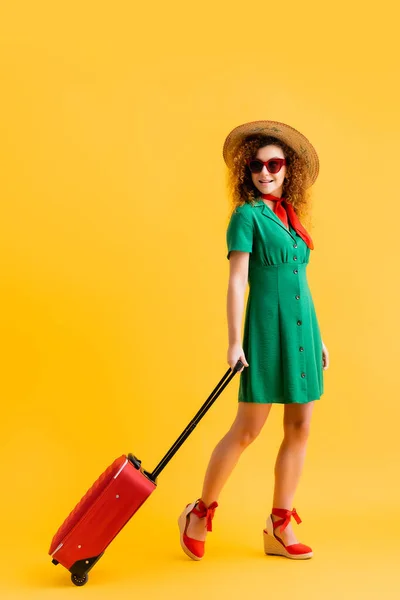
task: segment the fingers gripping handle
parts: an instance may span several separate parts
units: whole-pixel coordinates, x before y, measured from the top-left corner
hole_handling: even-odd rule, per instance
[[[235,373],[241,369],[244,365],[243,364],[240,360],[238,360],[233,370]]]

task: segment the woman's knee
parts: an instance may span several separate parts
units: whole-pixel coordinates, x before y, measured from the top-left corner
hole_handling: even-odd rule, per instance
[[[270,405],[264,405],[244,404],[239,407],[237,416],[231,428],[230,432],[236,442],[245,447],[252,443],[257,438],[261,431],[267,418],[270,409]]]
[[[302,419],[292,421],[284,423],[284,436],[286,441],[298,443],[303,443],[307,441],[310,433],[310,421]]]
[[[258,436],[262,428],[254,427],[232,427],[231,433],[234,437],[236,442],[242,447],[246,447],[252,443]]]

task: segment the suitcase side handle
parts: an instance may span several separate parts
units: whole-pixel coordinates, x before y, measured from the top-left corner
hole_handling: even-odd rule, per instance
[[[151,480],[155,481],[157,477],[169,462],[171,459],[206,413],[218,397],[235,375],[244,365],[239,359],[233,369],[229,368],[223,377],[211,393],[210,395],[190,422],[159,463],[151,473],[146,473]]]

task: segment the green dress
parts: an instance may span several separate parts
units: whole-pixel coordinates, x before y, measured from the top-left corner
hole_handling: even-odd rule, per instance
[[[249,293],[246,307],[243,340],[243,349],[249,366],[244,368],[240,375],[238,400],[243,402],[266,403],[306,403],[320,398],[324,390],[323,373],[322,339],[311,293],[307,281],[306,268],[309,261],[310,249],[292,227],[288,230],[276,214],[261,198],[257,198],[254,205],[247,203],[239,207],[232,213],[226,235],[229,259],[232,249],[250,253],[248,278]]]

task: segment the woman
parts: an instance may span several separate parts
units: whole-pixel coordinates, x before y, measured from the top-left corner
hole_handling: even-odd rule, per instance
[[[230,263],[227,305],[229,344],[227,359],[232,370],[240,358],[244,366],[241,370],[237,415],[230,429],[213,451],[205,477],[201,498],[188,505],[179,518],[181,545],[186,554],[196,561],[203,557],[207,531],[211,531],[219,494],[243,451],[258,436],[268,417],[272,404],[284,404],[284,435],[275,464],[275,484],[271,511],[264,530],[264,552],[294,559],[312,558],[312,548],[297,541],[290,522],[292,515],[298,524],[302,521],[293,507],[293,499],[302,470],[314,401],[323,395],[323,370],[329,367],[329,355],[322,338],[306,276],[306,270],[313,242],[298,218],[307,214],[308,202],[307,190],[318,176],[319,162],[314,148],[302,134],[288,125],[273,121],[256,121],[236,127],[225,139],[223,155],[229,170],[229,184],[234,205],[227,231],[228,258]],[[242,346],[241,328],[247,282],[249,289]]]

